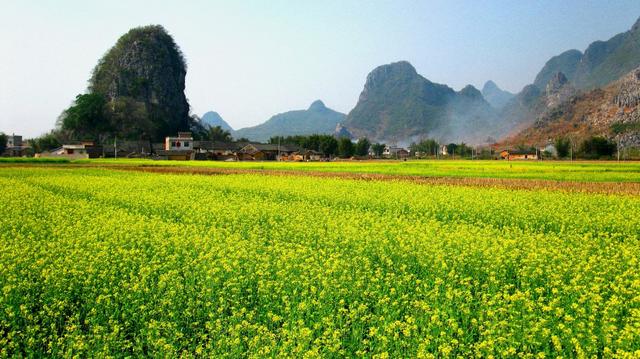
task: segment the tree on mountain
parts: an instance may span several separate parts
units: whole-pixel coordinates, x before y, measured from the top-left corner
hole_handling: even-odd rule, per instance
[[[74,102],[69,108],[64,111],[59,119],[59,124],[62,129],[71,132],[74,137],[79,138],[93,139],[97,140],[99,136],[102,132],[110,130],[109,122],[107,118],[105,109],[106,101],[101,95],[95,94],[82,94],[77,96]]]
[[[115,135],[125,138],[132,139],[148,139],[154,136],[156,132],[156,127],[155,123],[150,117],[144,103],[129,97],[121,97],[113,100],[109,105],[110,109],[109,115],[111,124],[111,128]]]
[[[359,139],[355,146],[355,147],[354,151],[357,156],[367,156],[371,145],[370,141],[365,137]]]
[[[354,152],[354,146],[351,140],[352,139],[346,138],[348,137],[343,137],[339,139],[338,144],[338,155],[343,158],[348,158],[353,156]]]
[[[381,157],[384,152],[386,145],[382,143],[376,143],[372,145],[371,146],[372,151],[377,158]]]
[[[557,153],[558,158],[564,158],[568,157],[570,150],[570,148],[571,144],[569,139],[567,138],[557,138],[555,142],[555,146]]]
[[[233,140],[231,135],[229,131],[224,130],[221,126],[215,126],[208,129],[207,138],[211,141],[232,142]]]

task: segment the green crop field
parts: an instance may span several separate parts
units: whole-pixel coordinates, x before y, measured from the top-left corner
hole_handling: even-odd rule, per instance
[[[150,161],[104,161],[67,164],[0,165],[0,290],[0,357],[105,357],[109,356],[194,357],[490,357],[554,358],[559,357],[640,357],[640,196],[615,194],[444,184],[423,184],[401,179],[373,180],[261,172],[208,175],[141,172],[127,167],[168,164]],[[640,165],[608,163],[523,163],[455,161],[378,163],[171,163],[176,166],[214,166],[228,168],[427,176],[525,178],[558,180],[640,182]]]

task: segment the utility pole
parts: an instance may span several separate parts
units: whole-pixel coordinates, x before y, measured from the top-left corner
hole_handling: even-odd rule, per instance
[[[114,156],[117,161],[117,137],[114,137]]]

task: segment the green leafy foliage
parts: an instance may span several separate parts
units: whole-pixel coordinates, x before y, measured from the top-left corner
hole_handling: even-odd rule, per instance
[[[350,138],[345,137],[343,137],[338,140],[338,156],[342,158],[349,158],[353,156],[354,155],[355,147],[353,143]]]
[[[354,152],[355,155],[360,156],[367,156],[371,145],[371,143],[365,136],[364,138],[360,138],[355,145]]]
[[[8,141],[7,135],[1,132],[0,133],[0,155],[2,155],[6,149],[7,143],[7,139]]]
[[[76,96],[74,103],[64,111],[59,120],[62,129],[71,132],[73,137],[85,139],[97,140],[100,134],[112,131],[107,115],[106,100],[102,95],[96,94],[81,94]]]
[[[380,158],[382,156],[384,151],[386,147],[386,144],[382,143],[375,143],[371,145],[372,152],[373,152],[376,158]]]
[[[40,153],[44,151],[48,151],[62,146],[62,144],[60,140],[61,136],[59,132],[55,131],[52,131],[39,137],[34,138],[29,141],[35,153]]]
[[[233,139],[230,132],[226,130],[225,130],[221,128],[223,127],[219,126],[208,127],[207,131],[206,136],[207,134],[207,139],[211,141],[231,142],[234,140]]]
[[[596,136],[585,140],[580,146],[580,153],[584,158],[595,159],[605,157],[611,157],[616,153],[617,147],[616,143],[607,139],[603,137]]]
[[[556,139],[555,143],[555,147],[557,152],[558,158],[565,158],[569,156],[571,147],[571,143],[569,139],[567,138],[561,138],[563,137]]]
[[[338,152],[338,141],[333,136],[327,135],[320,135],[319,134],[306,136],[302,135],[290,136],[275,136],[270,138],[269,143],[274,144],[286,144],[298,146],[303,150],[312,150],[320,152],[327,156],[335,156]]]
[[[435,156],[438,152],[440,148],[440,144],[436,140],[432,139],[424,139],[417,143],[413,143],[408,147],[412,153],[421,153],[427,155],[433,155]]]

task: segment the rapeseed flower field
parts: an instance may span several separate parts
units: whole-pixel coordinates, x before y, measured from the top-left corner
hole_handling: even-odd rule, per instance
[[[257,174],[197,175],[142,173],[113,168],[0,167],[0,309],[0,356],[95,357],[151,356],[156,357],[416,357],[420,358],[515,357],[528,358],[573,357],[640,357],[640,200],[637,196],[443,185],[424,185],[403,181],[379,181]]]

